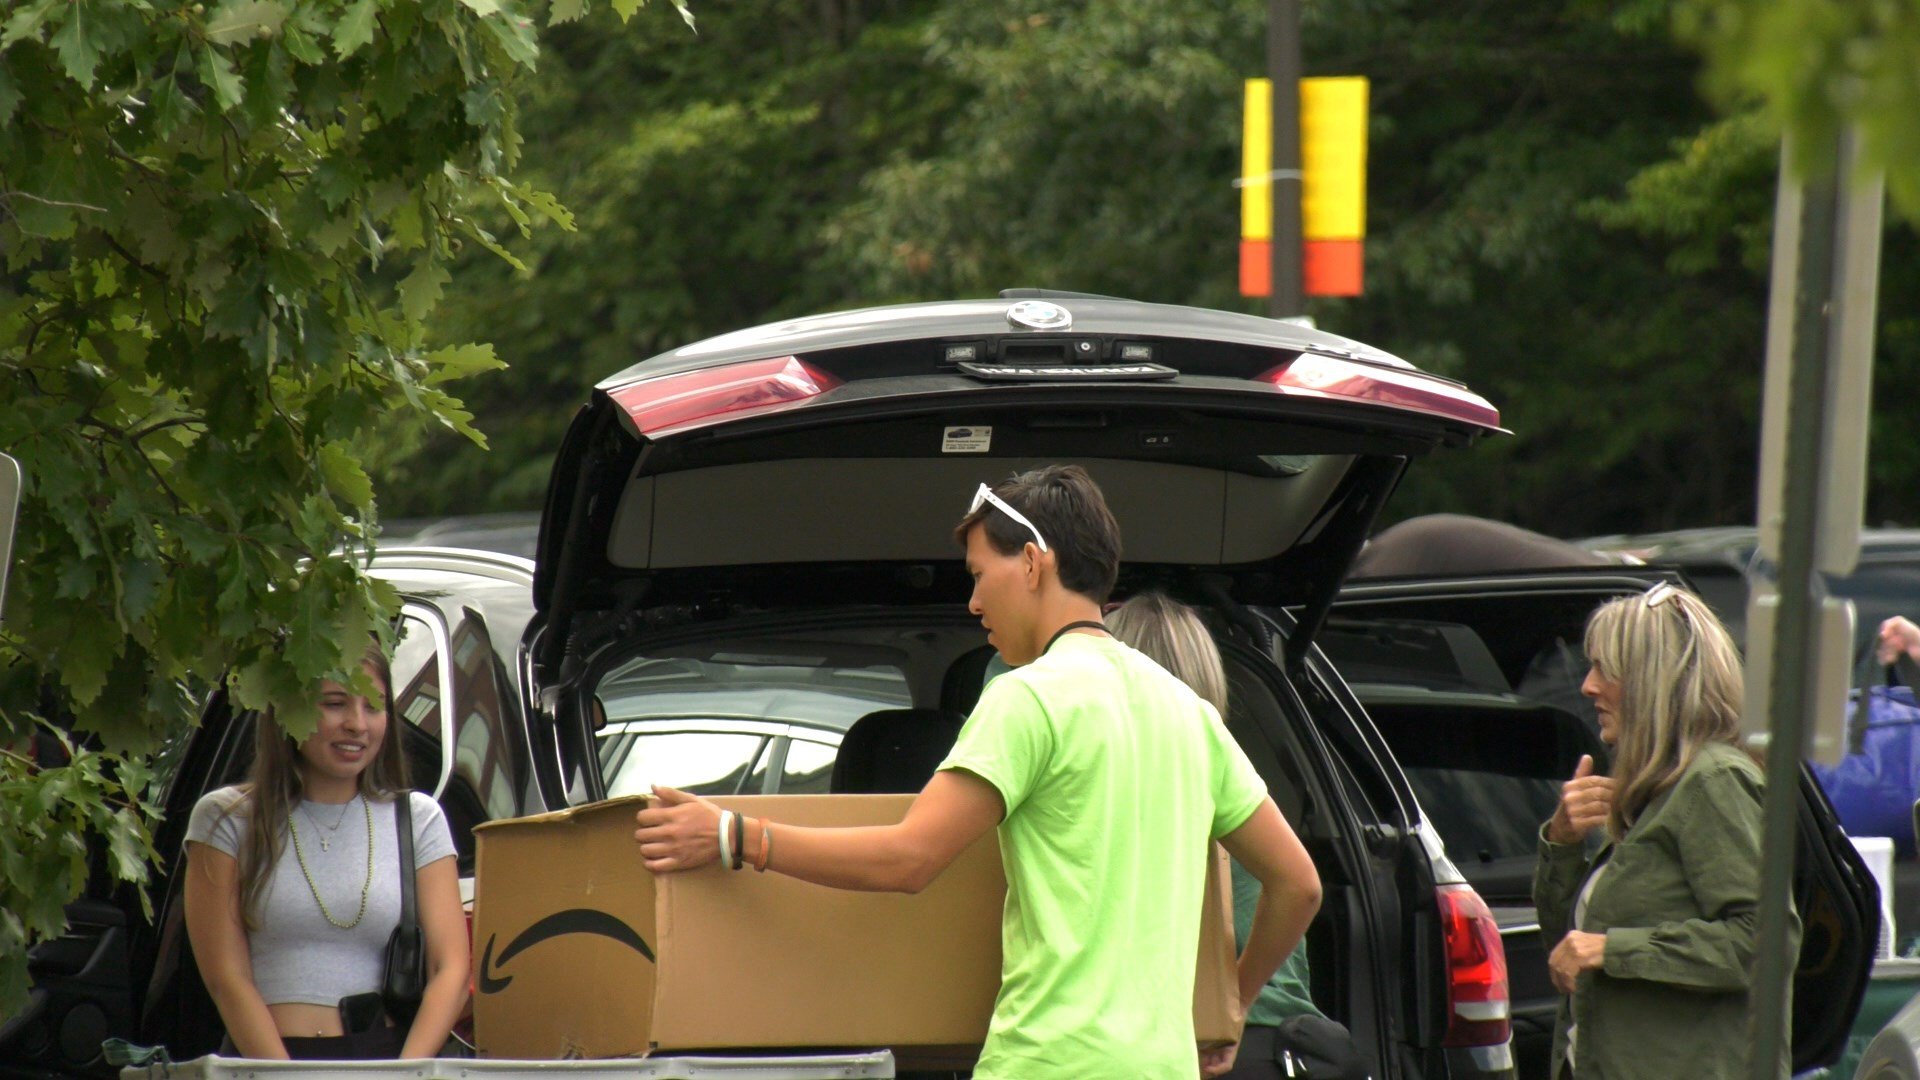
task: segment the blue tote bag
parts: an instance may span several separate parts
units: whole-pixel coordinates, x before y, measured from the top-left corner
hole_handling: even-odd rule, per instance
[[[1893,839],[1897,855],[1910,858],[1915,852],[1913,805],[1920,796],[1920,706],[1911,687],[1893,684],[1893,669],[1887,668],[1885,685],[1864,686],[1851,692],[1849,704],[1849,753],[1835,766],[1811,765],[1846,831],[1853,836],[1885,836]]]

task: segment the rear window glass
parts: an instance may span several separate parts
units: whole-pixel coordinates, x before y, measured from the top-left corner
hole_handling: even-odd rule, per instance
[[[607,672],[593,692],[598,760],[609,796],[645,792],[656,783],[704,794],[825,791],[843,732],[862,717],[877,711],[909,708],[913,699],[902,667],[873,661],[851,649],[847,655],[808,654],[746,642],[702,648],[699,656],[640,656]]]
[[[1405,772],[1426,817],[1439,833],[1450,856],[1458,863],[1490,863],[1513,858],[1533,859],[1537,846],[1537,830],[1555,811],[1560,785],[1556,780],[1503,776],[1483,771],[1408,767]]]
[[[1471,873],[1471,865],[1534,857],[1537,827],[1554,811],[1561,784],[1584,753],[1601,753],[1601,747],[1574,714],[1511,694],[1441,693],[1375,688],[1366,707],[1404,770],[1426,817],[1440,834],[1450,855]]]

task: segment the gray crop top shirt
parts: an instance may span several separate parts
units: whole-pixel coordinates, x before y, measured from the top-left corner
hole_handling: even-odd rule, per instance
[[[364,918],[351,930],[338,929],[324,918],[289,840],[262,895],[260,927],[247,935],[254,984],[267,1004],[300,1003],[335,1005],[342,997],[380,989],[385,944],[399,919],[398,849],[393,802],[373,801],[372,810],[373,871]],[[368,861],[367,815],[362,801],[345,806],[295,803],[292,812],[309,875],[332,916],[342,922],[351,921],[358,909]],[[236,857],[249,823],[251,803],[237,786],[210,791],[196,803],[185,838]],[[416,869],[455,855],[447,822],[432,796],[413,791],[411,808]],[[326,851],[318,838],[329,838]]]

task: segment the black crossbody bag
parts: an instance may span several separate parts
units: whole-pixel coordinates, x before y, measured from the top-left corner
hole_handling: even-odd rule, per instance
[[[381,996],[388,1016],[401,1028],[409,1027],[418,1011],[426,986],[424,935],[417,918],[413,835],[411,825],[411,791],[401,792],[395,807],[395,820],[399,846],[401,911],[400,919],[386,945]]]

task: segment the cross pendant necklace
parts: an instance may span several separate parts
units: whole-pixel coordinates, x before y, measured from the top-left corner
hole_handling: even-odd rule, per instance
[[[330,852],[330,843],[342,825],[348,809],[357,801],[358,795],[343,805],[339,815],[333,825],[327,825],[315,818],[309,808],[307,816],[320,830],[317,834],[323,853]]]

